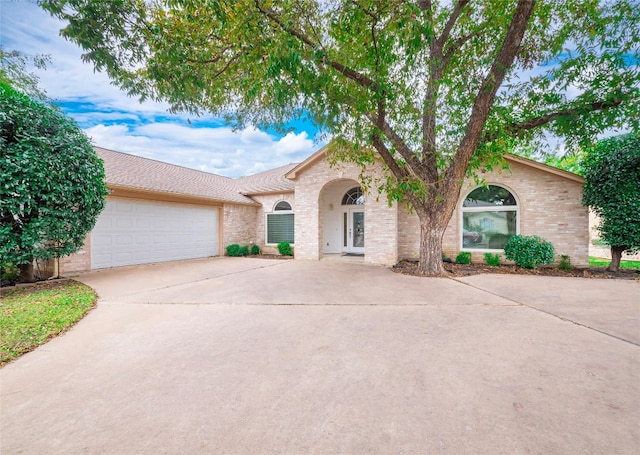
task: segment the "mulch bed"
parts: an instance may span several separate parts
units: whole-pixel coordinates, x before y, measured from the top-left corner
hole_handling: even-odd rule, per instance
[[[534,270],[525,269],[512,265],[488,266],[490,265],[477,263],[469,264],[444,263],[444,267],[451,276],[456,277],[462,277],[475,275],[484,273],[529,275],[540,276],[575,277],[582,278],[611,279],[619,279],[640,280],[640,270],[627,269],[623,269],[618,273],[609,272],[605,268],[597,267],[574,267],[569,270],[564,270],[560,269],[555,266],[541,266]],[[417,261],[404,261],[400,262],[392,267],[393,272],[416,276]]]
[[[15,290],[23,290],[30,292],[35,292],[37,291],[54,289],[61,286],[71,280],[70,279],[61,277],[61,278],[52,279],[36,281],[32,283],[13,283],[3,282],[2,287],[2,293]]]

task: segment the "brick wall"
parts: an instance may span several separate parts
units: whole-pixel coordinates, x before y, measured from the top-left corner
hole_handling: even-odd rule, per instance
[[[83,247],[77,252],[68,256],[60,258],[59,263],[59,272],[61,276],[72,274],[75,272],[81,272],[90,270],[91,266],[91,256],[90,252],[91,244],[91,235],[87,234]]]
[[[223,248],[231,244],[248,245],[257,242],[256,229],[259,211],[259,207],[233,204],[224,204],[223,209]]]
[[[257,209],[256,224],[256,238],[255,242],[260,246],[262,251],[268,253],[277,253],[277,248],[274,246],[266,246],[266,213],[273,213],[273,209],[276,203],[280,201],[286,201],[292,206],[294,214],[296,214],[297,210],[293,191],[289,192],[258,195],[253,195],[252,199],[261,204],[261,208]]]
[[[482,175],[488,184],[504,185],[514,194],[519,204],[519,233],[523,235],[539,235],[554,244],[557,255],[568,254],[575,265],[588,265],[589,222],[588,211],[581,203],[582,191],[581,183],[518,163],[512,162],[509,170],[498,172],[488,172]],[[411,215],[403,208],[398,215],[399,237],[399,258],[417,258],[419,246],[419,227],[417,216]],[[461,244],[462,214],[460,208],[463,200],[476,186],[473,180],[467,180],[463,185],[459,202],[443,238],[443,251],[450,257],[454,257],[463,249]],[[471,251],[473,261],[482,262],[485,251]]]
[[[340,216],[343,210],[340,206],[342,197],[345,191],[359,185],[360,167],[344,163],[332,168],[326,159],[322,159],[310,165],[299,174],[296,184],[295,227],[296,231],[295,258],[300,259],[319,259],[323,253],[336,253],[342,251],[343,245],[335,246],[336,242],[340,243],[342,234],[333,232],[337,226],[341,226]],[[365,261],[374,264],[394,264],[397,260],[397,238],[398,234],[397,223],[397,210],[388,206],[386,196],[377,194],[374,189],[374,193],[365,194],[366,202],[364,206],[365,216]],[[374,177],[380,175],[380,168],[373,168],[366,173]],[[327,232],[330,228],[332,232]]]

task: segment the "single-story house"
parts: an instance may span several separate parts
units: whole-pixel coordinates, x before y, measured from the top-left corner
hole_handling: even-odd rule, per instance
[[[324,147],[301,163],[288,165],[250,176],[234,179],[97,147],[97,154],[104,160],[108,190],[105,208],[80,252],[60,260],[60,274],[129,265],[222,255],[229,244],[256,244],[269,251],[282,241],[289,241],[295,249],[295,259],[319,260],[326,255],[354,254],[363,256],[366,263],[392,265],[403,259],[417,258],[419,242],[419,225],[417,216],[396,203],[389,205],[385,195],[363,193],[359,181],[361,168],[348,164],[330,165]],[[454,257],[459,251],[470,251],[474,260],[482,261],[484,252],[500,252],[508,236],[516,234],[538,235],[552,242],[558,254],[569,255],[574,265],[588,264],[589,222],[588,210],[581,203],[583,181],[580,176],[520,157],[509,155],[505,158],[510,166],[509,170],[485,172],[482,176],[488,186],[479,186],[471,179],[464,184],[457,208],[444,235],[443,248],[446,254]],[[381,177],[381,169],[374,167],[366,172],[373,178]]]

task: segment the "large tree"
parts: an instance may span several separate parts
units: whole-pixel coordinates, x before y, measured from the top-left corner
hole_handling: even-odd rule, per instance
[[[104,167],[88,139],[73,120],[67,117],[56,108],[32,99],[8,85],[0,81],[0,264],[13,263],[21,268],[20,281],[33,281],[33,259],[44,259],[71,254],[82,247],[86,234],[92,229],[99,214],[103,208],[106,191]]]
[[[174,111],[207,112],[224,115],[235,124],[280,125],[295,116],[308,115],[333,136],[332,157],[366,166],[381,159],[388,176],[380,181],[362,182],[373,189],[384,190],[390,199],[409,205],[420,219],[421,232],[419,272],[432,276],[444,273],[441,261],[442,236],[455,208],[464,178],[481,168],[499,165],[503,155],[517,145],[530,144],[549,132],[565,138],[569,145],[584,144],[604,129],[615,126],[638,126],[638,72],[639,10],[632,0],[454,0],[441,2],[429,0],[213,0],[97,1],[87,0],[41,0],[42,6],[68,24],[61,33],[87,50],[83,58],[108,73],[114,82],[133,96],[168,101]]]
[[[595,146],[587,150],[581,163],[585,178],[583,203],[588,206],[598,215],[600,222],[597,227],[603,240],[610,245],[612,259],[608,269],[615,272],[619,271],[621,256],[624,251],[632,253],[640,250],[640,136],[636,132],[599,141]]]

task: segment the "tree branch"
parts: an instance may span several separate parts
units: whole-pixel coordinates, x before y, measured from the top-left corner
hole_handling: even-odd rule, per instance
[[[506,125],[505,130],[508,134],[516,134],[521,131],[526,131],[540,127],[557,119],[563,117],[572,117],[584,111],[590,112],[604,110],[617,107],[623,102],[620,98],[607,101],[596,101],[583,106],[567,109],[549,113],[533,118],[521,123],[514,123]],[[497,137],[496,133],[491,134],[487,133],[481,142],[489,142]]]
[[[429,78],[423,100],[422,131],[422,162],[427,174],[432,179],[437,179],[438,173],[436,161],[436,153],[437,149],[436,136],[436,110],[439,86],[447,59],[443,57],[444,46],[452,31],[462,12],[469,2],[469,0],[458,0],[439,37],[429,43],[430,50],[429,55]]]
[[[474,102],[469,120],[467,124],[465,134],[454,156],[451,164],[446,172],[446,182],[447,187],[445,193],[457,196],[460,190],[459,183],[464,177],[469,160],[479,144],[482,132],[497,92],[503,81],[507,71],[513,64],[526,30],[529,19],[532,15],[536,0],[519,0],[511,22],[503,43],[490,69],[481,86]]]
[[[315,43],[301,31],[286,25],[274,11],[263,8],[260,4],[258,0],[254,0],[254,3],[259,12],[266,16],[270,20],[276,24],[284,31],[294,37],[299,39],[303,43],[310,47],[315,52],[319,55],[323,63],[328,65],[346,77],[352,80],[362,87],[376,91],[379,89],[379,84],[372,79],[360,73],[337,61],[330,59],[326,51],[322,50],[320,46]]]
[[[436,41],[436,45],[441,52],[443,51],[444,45],[446,41],[449,37],[452,29],[459,18],[461,13],[464,8],[469,2],[469,0],[459,0],[456,5],[449,18],[440,36]],[[441,54],[437,56],[441,58]]]

